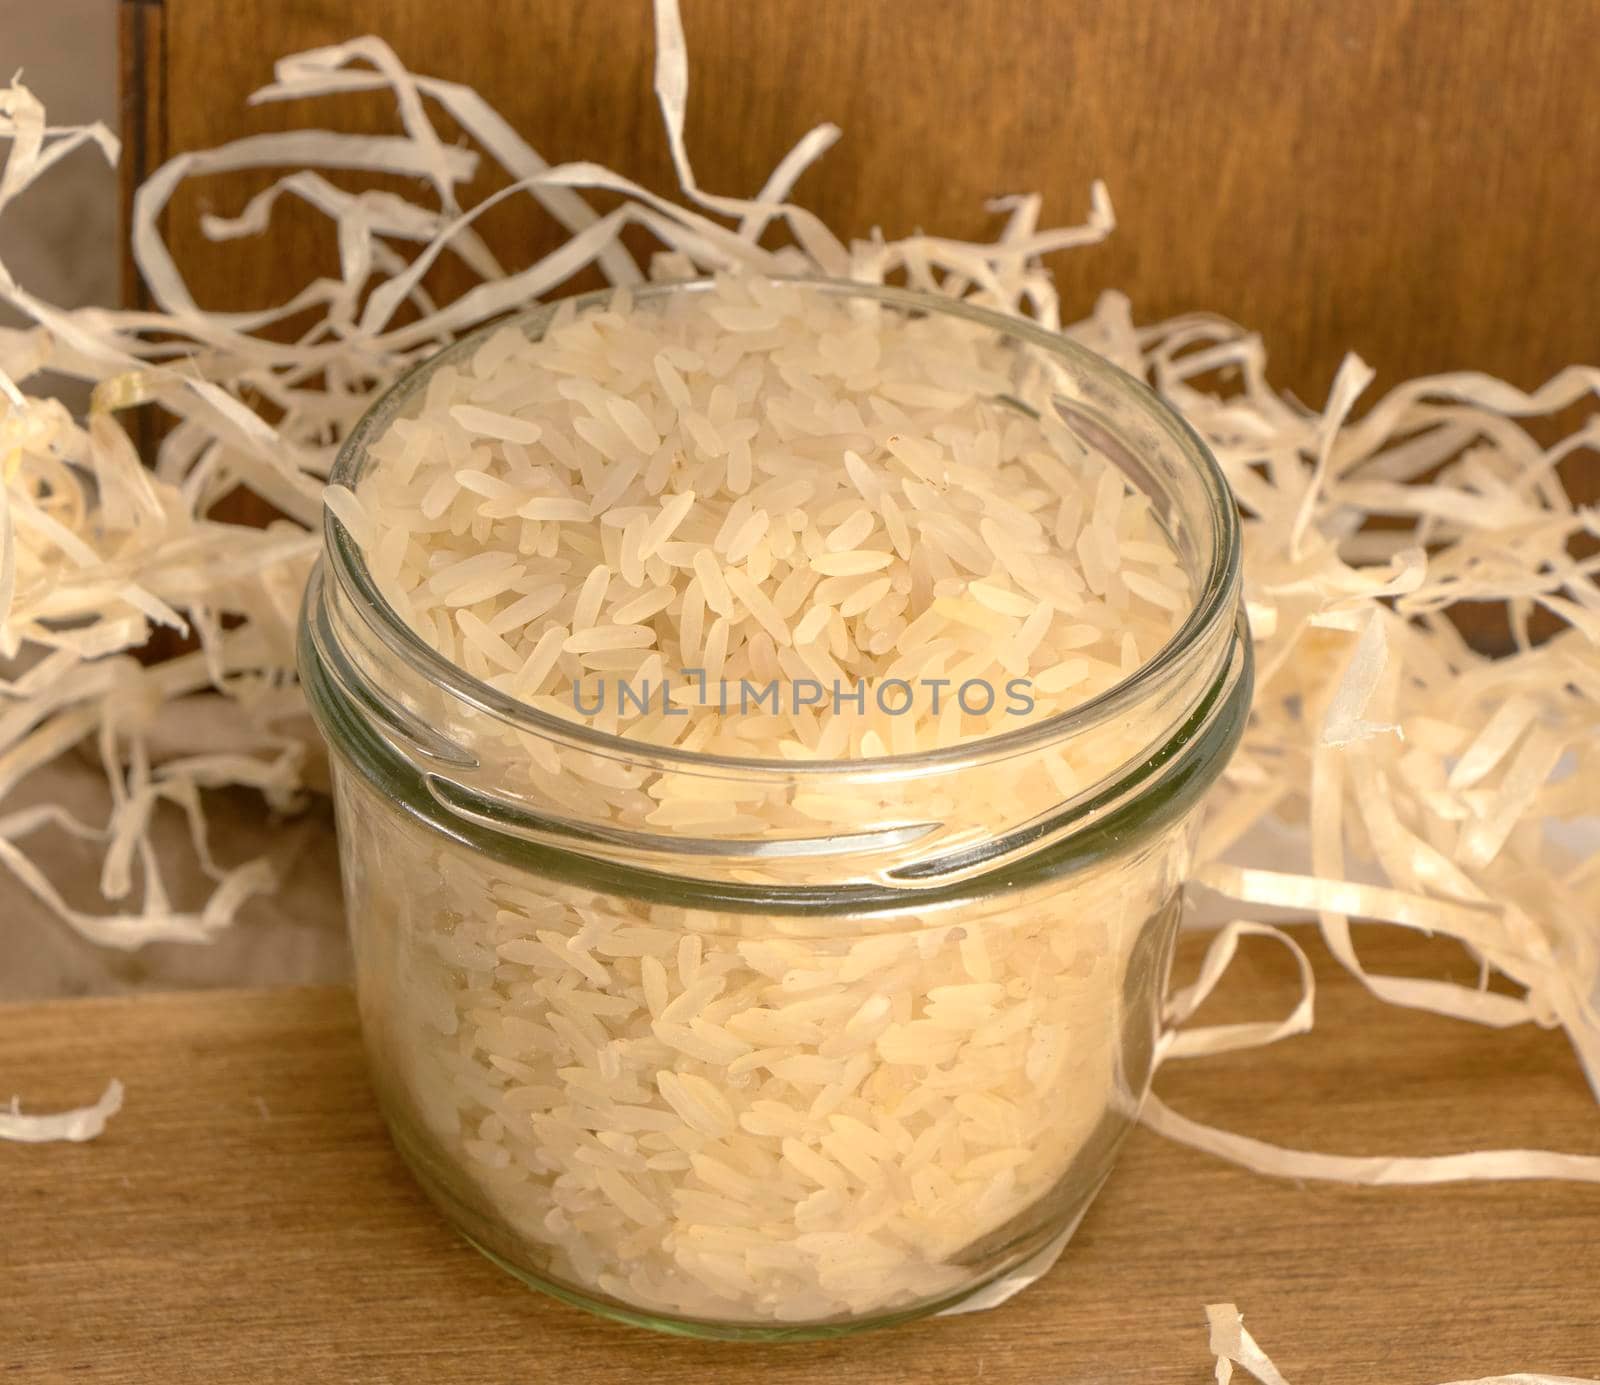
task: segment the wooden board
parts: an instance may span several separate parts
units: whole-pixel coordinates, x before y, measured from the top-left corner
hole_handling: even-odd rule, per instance
[[[1037,189],[1057,222],[1080,218],[1091,178],[1107,179],[1122,223],[1109,245],[1056,257],[1066,304],[1081,313],[1103,286],[1127,289],[1142,320],[1199,308],[1220,310],[1263,332],[1280,382],[1320,402],[1343,351],[1360,350],[1387,381],[1441,368],[1483,368],[1529,386],[1567,363],[1600,359],[1600,243],[1592,219],[1592,171],[1600,159],[1600,97],[1589,59],[1600,45],[1600,0],[1534,6],[1490,0],[1465,10],[1451,0],[1230,0],[1000,6],[985,0],[683,0],[693,68],[687,138],[705,187],[749,195],[803,132],[825,119],[842,125],[845,139],[801,183],[798,196],[842,232],[981,234],[993,225],[985,200]],[[144,74],[130,104],[130,179],[173,152],[352,112],[366,128],[397,128],[392,100],[244,107],[279,55],[372,32],[383,36],[412,68],[473,85],[551,160],[596,159],[664,193],[675,187],[650,88],[652,47],[648,0],[339,0],[166,0],[152,22],[152,0],[123,0],[144,14]],[[204,180],[174,200],[170,243],[204,304],[230,308],[281,300],[335,263],[332,236],[313,233],[313,217],[282,206],[267,245],[243,268],[237,243],[217,252],[198,231],[203,210],[235,211],[270,173]],[[489,240],[514,264],[555,243],[551,226],[522,201],[484,223]],[[162,120],[140,111],[164,98]]]
[[[1262,1179],[1139,1131],[1065,1257],[1043,1281],[1001,1309],[824,1344],[756,1348],[665,1339],[606,1323],[528,1292],[459,1242],[416,1190],[384,1138],[364,1077],[351,1000],[341,989],[303,989],[49,1003],[1,1010],[0,1093],[23,1090],[31,1108],[80,1103],[114,1073],[128,1084],[128,1105],[100,1141],[79,1146],[0,1146],[0,1376],[15,1381],[511,1381],[594,1385],[648,1378],[662,1385],[811,1381],[1197,1385],[1210,1378],[1203,1305],[1230,1299],[1294,1385],[1416,1385],[1523,1369],[1600,1377],[1600,1298],[1595,1289],[1600,1186],[1505,1184],[1410,1190],[1356,1190]],[[1442,1152],[1499,1140],[1600,1153],[1600,1119],[1561,1037],[1532,1029],[1499,1034],[1381,1007],[1321,960],[1318,1033],[1271,1050],[1172,1067],[1158,1086],[1181,1110],[1271,1139],[1342,1152]],[[1293,983],[1282,953],[1265,945],[1242,955],[1238,989],[1215,1002],[1215,1018],[1277,1012]],[[1373,954],[1413,972],[1438,959],[1413,946]]]

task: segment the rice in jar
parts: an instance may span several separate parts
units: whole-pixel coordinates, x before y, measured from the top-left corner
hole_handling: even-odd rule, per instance
[[[1251,690],[1232,499],[1204,446],[1142,386],[1058,335],[950,298],[855,284],[739,277],[572,299],[466,338],[403,379],[349,437],[332,478],[324,560],[308,591],[300,663],[312,706],[331,748],[362,1022],[377,1090],[397,1143],[428,1191],[469,1239],[530,1283],[602,1313],[671,1331],[753,1338],[834,1334],[951,1307],[1065,1240],[1103,1180],[1146,1089],[1198,805],[1239,738]]]

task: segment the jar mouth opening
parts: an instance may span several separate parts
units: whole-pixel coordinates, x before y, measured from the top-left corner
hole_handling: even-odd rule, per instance
[[[1237,616],[1241,538],[1235,502],[1215,457],[1185,421],[1145,384],[1064,335],[1030,321],[935,293],[819,277],[763,276],[823,293],[869,301],[909,312],[958,318],[1038,349],[1154,424],[1201,486],[1206,501],[1198,535],[1205,562],[1197,597],[1179,627],[1155,653],[1107,690],[1067,710],[1009,730],[926,751],[867,758],[801,760],[709,754],[608,733],[538,709],[479,679],[426,643],[383,596],[353,535],[331,510],[324,510],[324,560],[354,609],[381,643],[451,697],[513,728],[610,758],[750,778],[829,774],[895,779],[948,771],[965,765],[1004,760],[1080,736],[1119,717],[1147,695],[1149,684],[1213,644],[1218,631],[1232,629]],[[356,490],[366,466],[369,448],[418,395],[435,369],[468,357],[490,334],[511,325],[540,329],[558,307],[560,300],[517,312],[480,327],[407,370],[368,410],[342,443],[328,481]],[[712,288],[711,278],[639,286],[632,290],[635,302]],[[608,302],[614,291],[607,288],[573,298],[579,312]]]

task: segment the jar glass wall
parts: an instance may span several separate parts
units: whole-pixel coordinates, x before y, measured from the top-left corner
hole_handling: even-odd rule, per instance
[[[629,741],[515,702],[440,658],[387,607],[350,535],[330,516],[325,561],[308,590],[301,663],[310,701],[331,748],[362,1021],[377,1090],[398,1145],[430,1193],[468,1238],[531,1283],[602,1312],[670,1330],[745,1337],[828,1335],[956,1304],[1068,1236],[1099,1186],[1145,1092],[1200,799],[1238,740],[1249,698],[1249,655],[1239,607],[1237,529],[1225,484],[1199,442],[1141,386],[1055,335],[948,300],[896,290],[815,284],[879,311],[953,316],[994,337],[1017,364],[1006,406],[1051,414],[1148,496],[1199,596],[1170,643],[1113,689],[1069,713],[944,750],[850,762],[739,760]],[[403,380],[346,443],[334,480],[358,488],[375,438],[424,401],[428,379],[475,349],[470,337]],[[626,794],[729,795],[744,809],[725,831],[672,832],[629,817]],[[536,337],[550,316],[544,309],[520,321]]]

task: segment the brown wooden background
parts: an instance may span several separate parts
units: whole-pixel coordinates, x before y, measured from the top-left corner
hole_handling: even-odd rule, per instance
[[[1343,351],[1360,350],[1387,383],[1422,371],[1473,366],[1530,386],[1567,362],[1600,360],[1600,235],[1595,230],[1600,149],[1600,0],[1346,0],[1320,5],[1298,0],[1040,0],[683,0],[692,64],[688,141],[705,187],[752,194],[780,155],[810,126],[831,118],[845,137],[799,187],[799,197],[843,233],[927,231],[976,236],[992,225],[983,201],[1004,192],[1041,190],[1048,218],[1078,220],[1093,176],[1107,179],[1122,225],[1110,244],[1056,259],[1068,310],[1086,310],[1102,286],[1128,290],[1141,320],[1199,307],[1223,311],[1264,333],[1279,382],[1319,402]],[[242,105],[281,54],[370,32],[382,34],[413,68],[474,85],[550,159],[596,159],[666,193],[674,183],[650,88],[653,45],[647,0],[123,0],[131,180],[173,152],[307,121],[314,109]],[[286,206],[245,271],[237,244],[216,250],[198,233],[201,210],[234,211],[270,174],[207,180],[173,202],[170,240],[204,304],[237,308],[281,299],[333,260],[333,240]],[[553,244],[553,230],[529,201],[488,224],[490,240],[511,264]],[[394,127],[385,101],[343,98],[324,104],[375,128]]]

